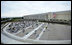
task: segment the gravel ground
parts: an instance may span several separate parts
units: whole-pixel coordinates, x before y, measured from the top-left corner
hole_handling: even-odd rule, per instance
[[[33,30],[35,27],[36,28],[38,27],[34,25],[34,28],[32,27],[29,28],[25,30],[24,34],[22,30],[20,33],[16,34],[16,36],[24,37],[22,36],[24,36]],[[41,24],[40,22],[39,25]]]
[[[33,33],[30,37],[27,37],[31,39],[36,39],[37,37],[46,26],[46,24],[47,26],[47,30],[46,28],[45,32],[43,32],[43,33],[39,40],[70,40],[71,38],[71,26],[67,25],[55,24],[53,24],[49,23],[48,26],[47,23],[44,24],[44,25],[37,30],[36,34]],[[37,27],[34,23],[33,26],[34,24],[34,28],[31,27],[25,30],[24,34],[23,31],[22,31],[15,35],[21,37],[22,37],[28,33],[36,28],[41,24],[43,23],[39,23]],[[8,32],[10,33],[9,30]]]

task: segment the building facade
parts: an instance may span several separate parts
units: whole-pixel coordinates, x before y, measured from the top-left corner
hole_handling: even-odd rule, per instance
[[[70,11],[65,11],[55,12],[51,12],[39,14],[28,15],[23,17],[25,19],[32,19],[41,20],[52,21],[50,20],[55,21],[71,21],[71,11],[69,10]],[[53,19],[53,13],[57,14],[56,15],[55,19],[54,17]]]

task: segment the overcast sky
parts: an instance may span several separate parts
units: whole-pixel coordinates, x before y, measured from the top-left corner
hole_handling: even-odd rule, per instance
[[[19,17],[31,14],[35,14],[49,12],[53,12],[60,11],[71,10],[71,1],[1,1],[1,17]]]

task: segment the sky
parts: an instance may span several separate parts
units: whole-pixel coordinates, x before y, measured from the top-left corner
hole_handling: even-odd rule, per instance
[[[4,17],[20,17],[28,15],[41,13],[52,12],[63,11],[67,10],[71,10],[71,1],[1,1],[1,18]]]

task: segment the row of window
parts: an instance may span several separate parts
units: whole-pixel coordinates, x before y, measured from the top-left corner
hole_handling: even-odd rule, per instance
[[[56,19],[48,19],[48,21],[52,21],[63,22],[68,22],[72,20],[68,20]]]

